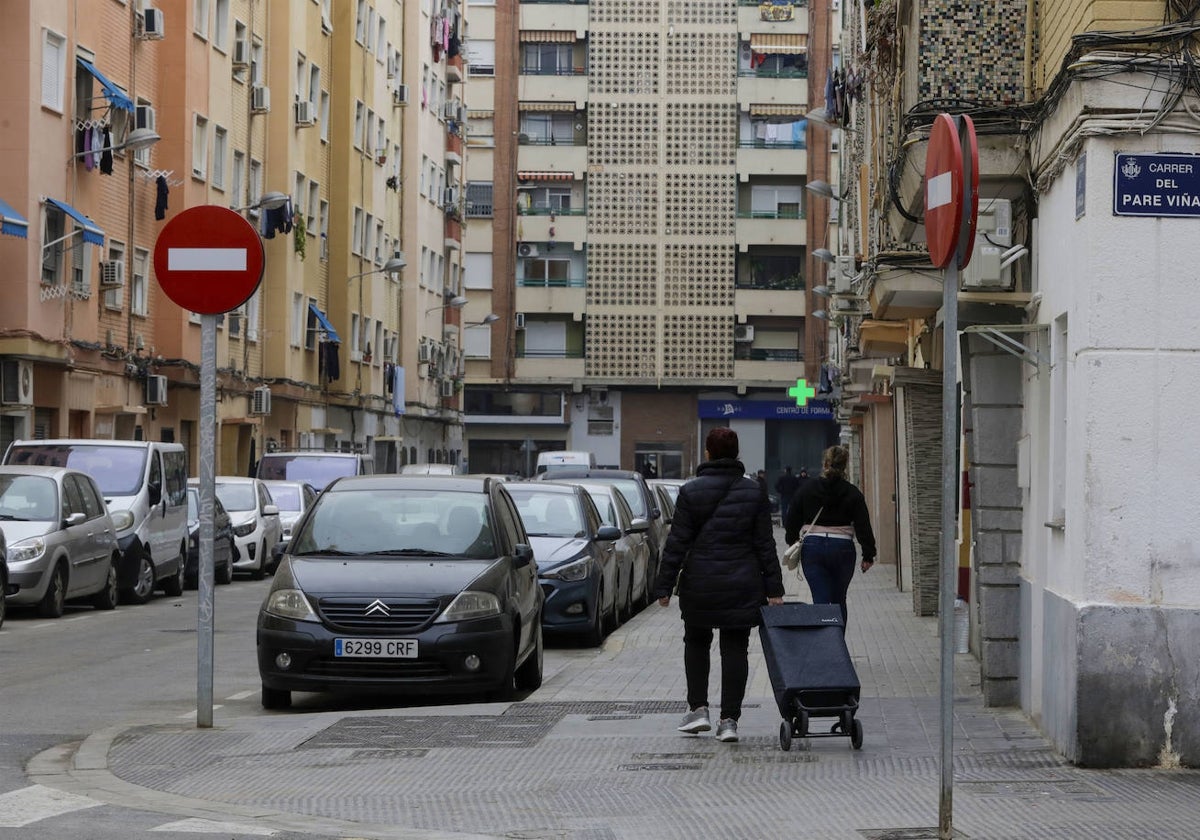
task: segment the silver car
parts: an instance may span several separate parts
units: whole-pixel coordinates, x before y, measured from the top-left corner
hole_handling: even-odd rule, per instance
[[[603,523],[620,529],[622,537],[614,542],[622,582],[618,603],[619,621],[624,622],[648,603],[653,587],[649,566],[651,552],[649,540],[650,522],[643,518],[635,517],[625,497],[615,484],[592,482],[581,479],[558,479],[559,483],[579,484],[587,491],[595,504]]]
[[[266,480],[262,483],[266,486],[271,498],[279,510],[279,516],[282,532],[280,541],[276,548],[276,554],[282,553],[290,540],[294,528],[302,516],[314,503],[317,495],[315,489],[306,481]]]
[[[72,469],[34,466],[0,466],[0,524],[8,544],[9,590],[6,600],[9,606],[34,605],[42,617],[60,617],[68,600],[88,598],[97,609],[114,609],[118,600],[117,569],[119,553],[115,528],[101,492],[90,475]]]

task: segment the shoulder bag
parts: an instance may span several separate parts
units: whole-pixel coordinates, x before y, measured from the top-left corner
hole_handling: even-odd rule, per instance
[[[822,506],[813,518],[811,522],[801,528],[797,541],[788,547],[784,552],[783,557],[787,570],[795,570],[798,566],[800,562],[801,549],[803,541],[809,532],[815,525],[823,510]]]

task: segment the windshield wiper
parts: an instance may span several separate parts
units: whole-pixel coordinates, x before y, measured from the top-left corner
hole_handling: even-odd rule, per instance
[[[21,517],[13,515],[7,514],[0,514],[0,521],[33,521],[25,517]]]
[[[391,549],[369,552],[372,554],[390,556],[423,556],[446,557],[459,556],[454,553],[433,550],[421,548],[405,548],[403,549]]]
[[[345,551],[333,548],[327,548],[310,551],[294,553],[292,556],[302,557],[313,556],[362,556],[363,552]]]

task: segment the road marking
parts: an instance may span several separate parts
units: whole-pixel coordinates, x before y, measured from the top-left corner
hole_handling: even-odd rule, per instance
[[[220,822],[191,818],[184,820],[164,824],[148,830],[158,832],[183,832],[213,834],[245,834],[270,837],[279,834],[278,830],[270,829],[244,824],[228,822]]]
[[[239,701],[248,699],[258,693],[258,690],[253,689],[248,691],[239,692],[226,698],[229,701]]]
[[[179,718],[184,719],[189,719],[197,717],[197,710],[194,709],[189,712],[178,716]],[[214,711],[224,707],[220,704],[216,704],[212,707]]]
[[[102,804],[96,800],[38,785],[13,791],[0,795],[0,827],[22,827],[41,820],[97,806]]]
[[[168,270],[173,271],[246,271],[247,252],[246,248],[167,248]]]

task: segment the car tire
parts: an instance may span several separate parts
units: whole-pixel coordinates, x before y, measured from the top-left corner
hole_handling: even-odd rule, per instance
[[[517,689],[521,691],[534,691],[541,687],[543,681],[544,647],[544,641],[540,614],[535,625],[536,638],[533,650],[515,673],[515,684]]]
[[[287,709],[291,707],[291,692],[287,690],[269,688],[264,684],[261,689],[261,704],[264,709],[273,710]]]
[[[256,550],[258,562],[257,567],[251,570],[250,577],[254,580],[263,580],[266,574],[266,558],[262,550],[261,544]]]
[[[233,583],[233,569],[232,552],[230,557],[222,568],[219,574],[216,575],[216,583],[226,585]]]
[[[37,606],[38,615],[45,618],[58,618],[63,614],[65,607],[65,599],[67,588],[67,581],[66,570],[62,563],[58,563],[55,567],[45,594]]]
[[[149,600],[153,592],[155,583],[154,568],[149,558],[143,554],[140,558],[137,573],[137,577],[133,586],[123,591],[123,596],[129,603],[138,604],[144,604]]]
[[[606,634],[606,629],[609,621],[604,612],[604,603],[605,591],[601,583],[597,598],[596,606],[593,612],[593,620],[584,635],[584,644],[588,647],[598,647],[602,645]]]
[[[162,588],[165,595],[169,597],[180,597],[184,591],[184,577],[185,575],[184,562],[181,556],[177,570],[172,576],[164,580],[162,584]]]
[[[117,557],[110,558],[104,588],[93,596],[91,602],[94,608],[98,610],[112,610],[117,606],[119,599],[119,592],[117,582],[117,572],[116,568]]]

